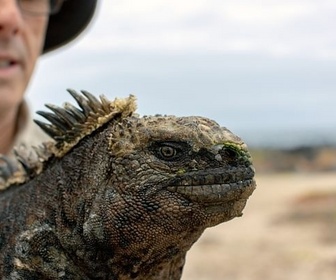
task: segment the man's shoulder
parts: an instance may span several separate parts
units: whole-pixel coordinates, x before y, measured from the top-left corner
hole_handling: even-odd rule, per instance
[[[24,145],[28,147],[33,146],[37,146],[43,142],[52,140],[51,139],[46,133],[45,134],[42,130],[33,120],[29,111],[28,105],[25,101],[21,106],[18,119],[18,130],[15,141],[14,146],[17,146]]]

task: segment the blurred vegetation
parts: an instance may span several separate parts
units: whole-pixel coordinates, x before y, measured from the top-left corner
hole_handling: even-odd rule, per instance
[[[289,209],[290,211],[280,219],[277,221],[283,223],[292,223],[298,226],[312,226],[320,228],[321,241],[329,244],[336,243],[336,190],[326,191],[322,191],[316,190],[316,191],[304,194],[303,194],[292,201]],[[306,230],[310,230],[307,227]]]
[[[281,172],[329,172],[336,171],[336,146],[304,146],[288,149],[260,148],[250,148],[254,164],[258,174],[260,172],[264,173]]]
[[[303,173],[336,172],[336,146],[302,146],[289,149],[278,149],[272,148],[258,149],[254,148],[250,148],[257,174],[264,173],[289,172]],[[297,226],[301,226],[303,230],[311,230],[311,226],[314,228],[320,228],[321,242],[336,244],[336,183],[335,181],[335,188],[329,191],[316,189],[316,190],[302,194],[295,198],[288,204],[288,212],[276,221],[282,223],[291,223]]]

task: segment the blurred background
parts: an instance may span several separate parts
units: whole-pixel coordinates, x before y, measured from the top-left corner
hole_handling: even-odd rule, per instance
[[[65,89],[87,90],[97,95],[103,94],[111,98],[133,94],[137,95],[140,114],[202,115],[214,119],[243,138],[251,148],[257,172],[258,187],[248,203],[244,217],[219,226],[206,232],[189,253],[183,279],[292,280],[305,279],[336,280],[336,43],[336,0],[314,0],[160,0],[114,0],[101,2],[98,14],[86,34],[70,46],[42,57],[29,90],[28,98],[34,110],[41,110],[45,103],[61,104],[66,101],[72,101]]]
[[[332,0],[313,1],[309,0],[282,1],[274,0],[263,1],[257,0],[161,0],[123,1],[102,1],[98,14],[86,34],[70,46],[42,57],[29,92],[29,98],[35,111],[43,108],[45,103],[61,104],[70,98],[65,89],[72,88],[77,90],[84,89],[96,94],[104,94],[110,97],[125,96],[131,93],[138,97],[139,113],[144,114],[163,113],[181,115],[201,115],[210,117],[232,130],[254,146],[271,146],[292,147],[300,144],[336,144],[336,80],[334,76],[336,72],[336,2]]]

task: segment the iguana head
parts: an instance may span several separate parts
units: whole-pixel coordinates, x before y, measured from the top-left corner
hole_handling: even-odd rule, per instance
[[[119,192],[129,197],[140,198],[145,202],[142,207],[148,206],[149,213],[158,212],[164,209],[165,220],[173,219],[182,225],[186,223],[185,217],[190,217],[190,223],[198,223],[199,226],[206,227],[215,225],[241,215],[247,199],[252,193],[255,187],[253,179],[254,173],[250,156],[245,145],[240,138],[231,133],[228,129],[221,127],[215,122],[206,118],[198,117],[155,116],[139,118],[135,116],[124,119],[117,125],[111,127],[108,134],[109,140],[110,153],[114,158],[112,169],[112,181],[123,182]],[[179,212],[186,213],[179,222]],[[153,207],[158,209],[153,211]]]

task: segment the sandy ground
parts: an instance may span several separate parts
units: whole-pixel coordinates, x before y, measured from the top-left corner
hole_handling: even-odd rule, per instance
[[[330,196],[336,194],[336,174],[329,173],[321,174],[287,174],[261,175],[257,177],[258,187],[245,208],[244,216],[212,228],[208,229],[188,253],[187,260],[182,279],[189,280],[223,279],[228,280],[318,280],[336,280],[336,200],[330,200]]]

